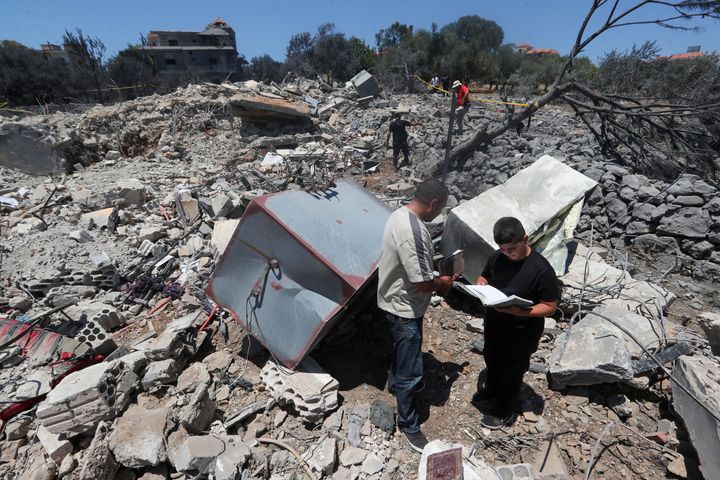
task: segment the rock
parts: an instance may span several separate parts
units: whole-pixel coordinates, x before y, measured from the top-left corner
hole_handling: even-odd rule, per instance
[[[687,252],[692,258],[701,260],[709,258],[711,254],[715,251],[716,247],[711,243],[705,240],[700,242],[694,243],[687,249]]]
[[[119,221],[118,210],[113,207],[103,209],[87,213],[81,215],[80,220],[80,225],[84,227],[85,229],[90,230],[96,227],[101,229],[106,227],[109,231],[114,232]]]
[[[687,195],[685,196],[679,196],[673,199],[672,203],[676,205],[687,206],[702,206],[705,204],[705,200],[701,196],[693,195]]]
[[[272,359],[268,361],[261,371],[260,377],[272,396],[281,404],[291,404],[303,419],[309,422],[316,422],[323,418],[325,414],[335,410],[338,406],[338,394],[339,384],[332,376],[323,371],[321,367],[311,357],[306,357],[291,374],[287,374],[285,369],[281,369]]]
[[[686,461],[685,457],[681,455],[678,455],[668,464],[667,468],[668,472],[679,478],[683,479],[687,479],[688,475],[686,465]]]
[[[83,462],[78,480],[94,480],[114,478],[118,466],[109,446],[110,422],[100,422],[96,430],[93,438],[83,457]]]
[[[118,194],[121,199],[122,199],[121,206],[138,205],[144,204],[147,200],[145,187],[139,179],[125,179],[117,182]]]
[[[361,430],[369,416],[369,406],[355,406],[349,410],[348,416],[347,439],[351,446],[358,447],[361,445]]]
[[[58,469],[57,474],[58,478],[63,478],[67,476],[74,471],[77,466],[77,461],[75,457],[71,455],[67,455],[62,461]]]
[[[147,390],[154,385],[163,385],[175,382],[180,371],[180,364],[174,359],[167,359],[149,363],[146,369],[145,374],[142,380],[142,385],[145,390]]]
[[[73,450],[73,444],[66,439],[61,438],[60,435],[54,434],[48,431],[44,426],[40,425],[37,430],[37,436],[50,459],[54,461],[56,465],[59,465],[66,456],[71,454]]]
[[[105,160],[114,161],[121,160],[122,156],[120,152],[115,150],[108,150],[105,156]]]
[[[340,462],[343,466],[348,467],[355,465],[361,465],[368,455],[369,452],[363,449],[351,446],[344,449],[340,455]]]
[[[651,228],[647,223],[640,221],[631,221],[626,227],[625,231],[626,235],[633,236],[647,234],[651,232]]]
[[[146,468],[144,474],[137,479],[139,480],[167,480],[169,477],[168,469],[165,464],[164,464],[153,467]]]
[[[701,356],[683,356],[678,359],[673,370],[673,407],[683,420],[700,461],[700,470],[706,479],[720,478],[720,458],[717,454],[720,449],[720,424],[715,417],[720,417],[720,375],[718,371],[716,362]],[[683,385],[697,397],[705,408],[701,406],[678,386],[678,383]],[[706,408],[713,412],[715,416],[708,412]]]
[[[631,403],[627,396],[620,394],[615,394],[607,397],[606,402],[608,407],[621,419],[625,419],[629,418],[633,415],[633,411]]]
[[[370,408],[370,421],[376,426],[390,435],[395,431],[395,419],[393,406],[382,400],[377,400],[373,401]]]
[[[34,462],[26,471],[21,473],[17,480],[53,480],[56,475],[57,467],[54,462],[50,461],[40,460]]]
[[[215,461],[214,470],[215,480],[239,480],[244,467],[251,455],[250,449],[247,445],[237,442],[235,438],[233,441],[228,443],[225,450]]]
[[[215,403],[211,398],[208,391],[208,386],[205,384],[201,384],[192,396],[189,403],[180,411],[179,418],[180,423],[190,432],[199,433],[205,430],[211,423],[215,413],[216,407]]]
[[[337,460],[337,439],[331,436],[323,439],[315,446],[309,448],[303,457],[313,471],[317,472],[322,476],[330,476],[335,468]]]
[[[138,241],[141,242],[147,241],[154,242],[166,236],[167,236],[166,232],[164,227],[156,226],[148,226],[140,229],[138,236]]]
[[[484,333],[484,320],[480,318],[471,318],[465,322],[465,326],[468,331],[475,333]]]
[[[33,303],[33,299],[29,298],[25,296],[19,296],[8,299],[8,308],[24,311],[32,307]]]
[[[370,453],[361,464],[361,470],[364,474],[369,475],[373,475],[380,472],[383,468],[384,462],[378,457],[374,454]]]
[[[73,230],[68,233],[68,237],[69,237],[79,243],[89,243],[94,241],[94,239],[90,233],[85,230],[77,229],[78,230]]]
[[[25,445],[27,441],[25,438],[16,440],[4,442],[0,443],[0,464],[7,463],[15,463],[17,457],[19,449]]]
[[[691,238],[704,239],[709,231],[712,223],[709,213],[707,211],[697,207],[683,207],[666,217],[662,218],[656,230],[658,234],[662,234],[687,238]]]
[[[693,174],[684,174],[679,177],[677,181],[667,189],[667,193],[675,196],[690,195],[711,195],[715,193],[716,189],[708,184],[698,176]]]
[[[6,424],[4,429],[5,435],[5,439],[9,441],[17,440],[22,438],[26,438],[32,424],[32,418],[25,416],[17,417]]]
[[[720,313],[712,312],[703,312],[699,317],[698,321],[706,336],[711,347],[713,354],[720,357]]]
[[[58,434],[67,433],[83,433],[94,429],[101,420],[110,420],[122,412],[130,399],[131,392],[137,381],[137,375],[121,361],[114,361],[96,364],[68,375],[48,394],[45,400],[38,405],[37,416],[40,422],[52,433]]]
[[[222,350],[213,353],[205,357],[202,362],[206,367],[209,373],[216,375],[221,375],[227,371],[233,360],[233,355],[226,351]]]
[[[178,378],[176,388],[183,393],[192,393],[199,387],[203,385],[209,386],[212,382],[212,379],[205,364],[200,362],[197,362],[192,364],[183,371]]]
[[[116,420],[109,438],[109,445],[118,463],[129,468],[140,468],[146,466],[155,466],[167,460],[165,445],[167,409],[159,408],[150,410],[138,405],[132,405],[124,414]]]

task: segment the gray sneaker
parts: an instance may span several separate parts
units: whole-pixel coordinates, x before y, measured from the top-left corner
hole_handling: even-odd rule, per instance
[[[411,448],[417,452],[422,453],[423,449],[428,443],[428,441],[424,434],[420,431],[412,433],[403,432]]]

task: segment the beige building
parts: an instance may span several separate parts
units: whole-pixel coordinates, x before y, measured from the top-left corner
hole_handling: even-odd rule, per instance
[[[199,32],[177,31],[150,31],[147,36],[147,44],[143,48],[151,54],[155,60],[158,72],[184,74],[199,76],[212,81],[221,81],[227,78],[231,79],[238,74],[239,63],[236,45],[235,32],[223,19],[218,18],[206,26],[205,30]]]

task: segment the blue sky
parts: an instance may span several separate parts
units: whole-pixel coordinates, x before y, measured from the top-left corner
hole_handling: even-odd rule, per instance
[[[587,10],[588,0],[468,0],[456,3],[420,0],[275,0],[263,2],[240,0],[207,0],[199,1],[177,0],[0,0],[0,39],[12,39],[36,49],[43,42],[60,43],[65,29],[81,28],[85,33],[102,39],[111,55],[151,30],[184,30],[197,31],[218,16],[224,18],[237,32],[238,51],[247,58],[266,53],[282,61],[289,38],[294,34],[303,31],[315,32],[320,24],[327,22],[335,23],[337,31],[360,37],[374,47],[374,33],[396,21],[428,29],[434,21],[441,27],[463,15],[475,14],[496,22],[505,30],[505,43],[529,43],[537,47],[554,48],[565,54],[572,45],[579,25]],[[663,54],[684,52],[689,45],[701,45],[703,51],[720,51],[720,21],[707,21],[701,32],[672,31],[654,26],[632,27],[605,33],[584,52],[594,60],[612,48],[625,49],[649,39],[657,40]]]

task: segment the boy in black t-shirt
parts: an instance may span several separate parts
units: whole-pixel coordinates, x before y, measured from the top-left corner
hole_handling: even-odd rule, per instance
[[[494,224],[493,237],[499,248],[489,258],[482,274],[475,282],[480,285],[489,284],[507,295],[515,295],[533,301],[533,307],[487,308],[484,321],[485,346],[484,351],[487,373],[485,385],[472,397],[472,403],[487,413],[480,422],[486,427],[494,429],[514,423],[517,400],[524,374],[528,371],[531,356],[537,349],[544,327],[544,318],[555,313],[560,297],[560,290],[555,272],[547,260],[530,247],[526,233],[520,221],[513,217],[503,217]]]
[[[401,113],[397,112],[393,114],[395,118],[390,122],[386,140],[389,145],[391,133],[392,134],[393,156],[393,164],[396,169],[399,169],[398,159],[400,151],[402,151],[404,156],[404,164],[408,165],[410,164],[409,155],[407,126],[411,126],[414,125],[410,122],[401,118]]]

